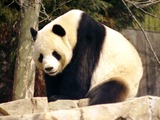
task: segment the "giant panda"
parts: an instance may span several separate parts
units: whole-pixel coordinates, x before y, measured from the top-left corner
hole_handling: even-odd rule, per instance
[[[136,50],[128,41],[125,37],[118,32],[96,21],[84,12],[80,10],[70,10],[70,11],[62,15],[46,25],[42,29],[38,31],[33,28],[30,28],[31,34],[34,41],[34,53],[33,58],[38,68],[44,70],[44,75],[46,86],[48,101],[54,101],[60,99],[72,99],[74,100],[84,98],[89,98],[89,105],[94,105],[99,104],[120,102],[128,99],[134,97],[137,93],[139,85],[143,72],[142,63],[140,58]]]

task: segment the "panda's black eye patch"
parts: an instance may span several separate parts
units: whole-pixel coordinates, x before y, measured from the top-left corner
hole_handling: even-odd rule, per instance
[[[38,60],[41,64],[43,60],[43,55],[41,53],[38,59]]]
[[[57,60],[60,60],[61,58],[61,56],[55,51],[53,51],[52,54]]]

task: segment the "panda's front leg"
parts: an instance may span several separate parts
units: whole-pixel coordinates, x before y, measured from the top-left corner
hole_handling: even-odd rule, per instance
[[[44,74],[45,76],[46,90],[48,101],[48,102],[55,101],[59,99],[68,99],[70,98],[66,95],[62,93],[60,93],[61,87],[62,78],[61,74],[60,74],[56,76],[49,76],[48,74]]]

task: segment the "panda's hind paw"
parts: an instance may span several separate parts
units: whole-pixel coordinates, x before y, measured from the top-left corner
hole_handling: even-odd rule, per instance
[[[54,96],[48,97],[48,102],[55,101],[59,99],[60,98],[56,95],[52,95]]]

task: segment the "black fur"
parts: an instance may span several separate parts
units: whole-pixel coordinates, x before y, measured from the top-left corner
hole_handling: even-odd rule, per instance
[[[100,85],[93,89],[88,93],[86,97],[90,98],[89,104],[92,105],[99,104],[108,103],[112,103],[119,102],[124,100],[126,95],[127,95],[128,90],[125,84],[121,82],[114,80],[110,80],[112,81],[109,81]]]
[[[55,51],[53,51],[52,54],[57,60],[60,60],[61,59],[61,55],[59,54]]]
[[[65,36],[66,32],[65,31],[61,25],[60,25],[57,24],[53,26],[52,31],[53,33],[57,34],[57,35],[62,37]]]
[[[35,42],[37,35],[37,33],[38,33],[35,29],[31,27],[30,30],[32,37]]]
[[[41,64],[43,60],[43,54],[40,54],[38,60]]]
[[[77,37],[78,39],[75,47],[73,51],[73,56],[70,63],[68,65],[63,71],[63,72],[55,76],[50,76],[46,74],[45,75],[47,92],[48,100],[50,101],[60,99],[77,99],[84,98],[89,90],[91,79],[93,72],[96,67],[97,63],[98,63],[100,54],[106,33],[104,26],[100,24],[93,19],[89,16],[87,14],[83,13],[80,21],[79,22],[79,26],[77,29]]]

